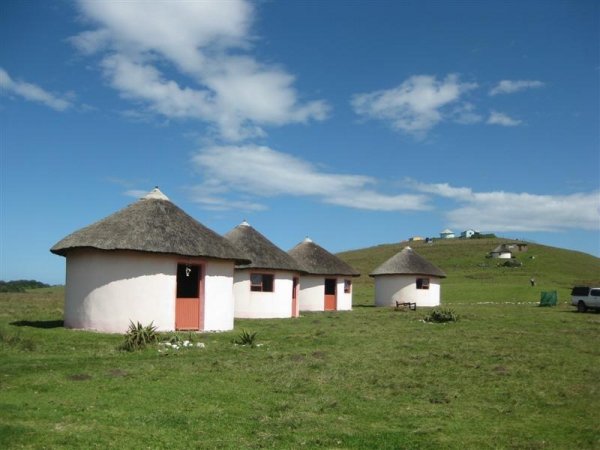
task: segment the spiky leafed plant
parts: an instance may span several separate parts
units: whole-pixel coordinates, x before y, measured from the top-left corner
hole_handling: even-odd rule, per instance
[[[153,325],[153,321],[148,325],[144,326],[139,322],[134,323],[131,321],[127,332],[125,333],[123,342],[119,348],[128,351],[133,351],[145,348],[148,344],[156,342],[158,340],[157,327]]]
[[[246,345],[251,347],[255,347],[255,343],[257,334],[257,332],[251,333],[243,329],[241,333],[233,342],[238,345]]]

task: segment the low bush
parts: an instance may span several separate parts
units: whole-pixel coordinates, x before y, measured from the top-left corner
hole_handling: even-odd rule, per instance
[[[425,322],[438,323],[454,322],[458,321],[458,316],[453,310],[449,309],[435,309],[429,313],[424,319]]]

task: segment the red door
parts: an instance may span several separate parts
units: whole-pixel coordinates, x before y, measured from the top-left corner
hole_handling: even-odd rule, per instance
[[[201,293],[201,266],[190,264],[178,264],[177,269],[177,286],[175,316],[175,328],[178,330],[203,330],[203,299]]]
[[[325,288],[324,311],[332,311],[336,310],[336,295],[337,281],[334,277],[334,279],[325,279]]]
[[[292,317],[299,317],[298,298],[299,282],[299,278],[295,277],[293,279],[292,301]]]

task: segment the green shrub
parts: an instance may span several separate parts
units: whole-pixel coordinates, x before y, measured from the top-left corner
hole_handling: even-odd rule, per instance
[[[236,338],[238,339],[234,339],[233,343],[239,345],[246,345],[251,347],[255,347],[256,343],[255,344],[257,333],[258,332],[250,333],[245,330],[242,330],[242,333]]]
[[[458,321],[458,316],[453,310],[449,309],[435,309],[429,313],[424,319],[425,322],[438,323],[454,322]]]
[[[138,321],[135,325],[131,320],[128,330],[125,334],[123,343],[118,347],[122,350],[131,351],[139,350],[145,348],[148,344],[156,342],[158,340],[157,327],[153,325],[153,321],[148,325],[144,326]]]

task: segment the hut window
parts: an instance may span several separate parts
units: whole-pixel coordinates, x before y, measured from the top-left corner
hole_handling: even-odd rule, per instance
[[[351,293],[352,285],[352,281],[348,279],[344,280],[344,293],[348,294]]]
[[[425,290],[429,289],[429,278],[417,278],[416,283],[416,288],[419,289],[425,289]]]
[[[270,274],[252,273],[251,276],[251,291],[260,292],[273,292],[274,286],[274,274]]]

